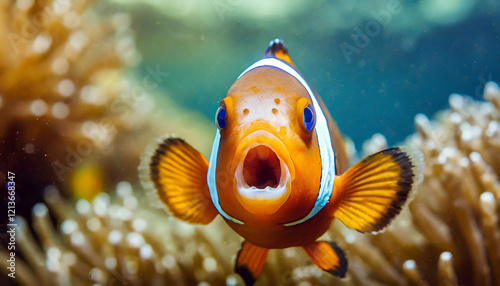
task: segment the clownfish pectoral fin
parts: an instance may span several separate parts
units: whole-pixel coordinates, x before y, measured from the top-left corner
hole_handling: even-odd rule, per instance
[[[204,224],[210,223],[218,213],[212,203],[206,179],[208,167],[208,161],[203,155],[183,140],[178,138],[167,138],[160,143],[154,150],[150,156],[143,159],[145,162],[141,163],[140,171],[147,174],[142,174],[142,177],[149,177],[150,181],[154,184],[154,189],[159,197],[174,216],[180,219],[191,223]]]
[[[242,277],[244,281],[247,286],[254,284],[263,266],[267,256],[269,249],[256,246],[251,243],[245,240],[237,254],[236,264],[234,271]]]
[[[337,194],[331,209],[331,214],[337,218],[349,228],[362,232],[377,232],[383,230],[395,216],[399,214],[411,191],[419,180],[421,168],[423,161],[420,153],[411,155],[397,147],[384,150],[367,157],[353,166],[342,175],[336,178],[334,188]]]
[[[278,38],[276,38],[270,42],[269,46],[264,57],[266,58],[270,57],[277,58],[293,66],[293,63],[288,53],[288,51],[283,40]]]
[[[341,278],[345,277],[345,274],[347,270],[347,260],[343,251],[335,242],[316,241],[303,247],[307,254],[310,258],[312,262],[324,271]]]

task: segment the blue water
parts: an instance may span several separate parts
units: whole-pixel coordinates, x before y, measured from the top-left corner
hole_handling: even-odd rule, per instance
[[[478,99],[482,99],[482,87],[487,80],[500,81],[500,14],[498,1],[479,0],[471,7],[461,9],[458,17],[453,5],[432,20],[424,19],[430,15],[419,11],[424,4],[455,3],[466,6],[463,1],[426,0],[422,1],[398,1],[401,12],[393,15],[385,27],[371,14],[386,10],[392,1],[355,1],[342,1],[300,2],[302,6],[282,18],[277,10],[274,17],[261,18],[245,14],[254,5],[266,5],[261,1],[211,1],[211,5],[192,10],[176,5],[186,16],[172,17],[150,5],[129,5],[128,11],[132,16],[143,61],[136,71],[139,75],[144,72],[144,67],[158,65],[170,73],[166,81],[162,83],[160,93],[171,97],[182,106],[199,111],[212,120],[219,102],[226,94],[229,87],[243,70],[262,57],[270,40],[280,36],[286,42],[292,59],[309,82],[323,98],[343,133],[353,139],[357,147],[374,133],[383,133],[391,146],[403,140],[414,131],[413,117],[419,112],[431,116],[440,110],[448,107],[448,96],[452,93],[468,94]],[[351,36],[361,29],[370,41],[357,47]],[[213,3],[234,3],[223,14],[223,21],[214,7]],[[347,58],[340,46],[344,42],[357,50]],[[339,14],[346,21],[338,21]],[[369,10],[363,5],[373,5]]]

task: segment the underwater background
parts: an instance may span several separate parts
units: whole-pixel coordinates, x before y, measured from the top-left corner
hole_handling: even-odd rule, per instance
[[[238,75],[253,62],[261,58],[270,40],[278,37],[284,40],[294,61],[311,85],[321,95],[344,134],[352,139],[358,146],[375,132],[383,133],[391,145],[403,140],[413,130],[413,116],[418,113],[431,115],[447,106],[447,95],[452,93],[467,94],[480,98],[485,81],[498,79],[500,71],[499,60],[500,28],[498,24],[500,2],[491,0],[460,0],[392,1],[386,0],[360,1],[150,1],[112,1],[102,5],[108,12],[125,9],[133,18],[132,28],[137,34],[137,48],[143,59],[136,72],[140,75],[146,67],[159,65],[170,75],[159,86],[160,93],[171,97],[182,106],[199,111],[212,121],[218,104]]]
[[[361,236],[337,224],[327,233],[345,249],[350,262],[348,278],[341,280],[315,269],[299,250],[273,251],[257,283],[295,285],[436,285],[498,285],[500,281],[500,236],[498,216],[500,192],[500,90],[494,82],[500,82],[500,2],[495,0],[367,0],[359,1],[141,0],[4,0],[0,1],[0,147],[0,176],[3,180],[0,224],[0,253],[0,284],[43,285],[98,284],[241,285],[242,281],[232,273],[232,260],[241,239],[219,220],[207,227],[190,227],[172,218],[151,203],[140,186],[137,169],[144,148],[162,134],[177,134],[208,156],[216,127],[213,121],[219,102],[240,73],[263,56],[270,39],[283,38],[297,67],[325,102],[347,142],[353,160],[397,143],[422,150],[426,163],[425,178],[414,200],[387,231],[377,236]],[[14,200],[16,215],[16,279],[8,278],[9,255],[8,208]],[[8,181],[15,181],[15,199],[7,193]]]

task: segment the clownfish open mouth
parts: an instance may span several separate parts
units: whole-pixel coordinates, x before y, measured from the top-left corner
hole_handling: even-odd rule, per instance
[[[235,189],[236,197],[247,211],[254,214],[271,214],[277,211],[288,198],[291,190],[291,184],[294,174],[294,168],[291,159],[285,146],[273,135],[264,131],[258,131],[246,137],[240,145],[238,149],[240,153],[236,158],[241,158],[235,172]]]
[[[243,165],[243,179],[245,184],[250,187],[255,187],[258,189],[265,189],[268,187],[273,188],[277,188],[279,185],[281,177],[281,166],[280,161],[275,152],[265,145],[259,145],[249,150],[245,158]]]

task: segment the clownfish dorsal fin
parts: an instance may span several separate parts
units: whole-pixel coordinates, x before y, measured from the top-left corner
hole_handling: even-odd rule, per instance
[[[269,46],[265,54],[264,58],[276,58],[285,62],[291,65],[293,65],[293,63],[288,53],[288,51],[283,40],[278,38],[276,38],[270,42]]]
[[[167,206],[169,211],[176,217],[187,222],[201,224],[207,224],[211,222],[218,213],[212,203],[206,179],[208,167],[208,161],[203,155],[183,140],[179,138],[169,137],[160,141],[159,145],[155,147],[147,147],[151,150],[144,157],[139,170],[141,173],[141,180],[146,189],[152,189],[163,203]]]
[[[237,254],[236,262],[234,271],[240,275],[243,279],[246,286],[253,285],[255,282],[263,266],[268,254],[269,249],[260,247],[253,244],[245,240]]]
[[[347,270],[347,260],[343,251],[335,242],[316,241],[303,247],[309,257],[313,263],[323,270],[335,276],[344,278]]]
[[[410,196],[411,192],[419,182],[423,175],[421,174],[423,162],[422,155],[418,152],[411,155],[398,147],[394,147],[379,152],[367,157],[353,166],[342,175],[336,178],[334,187],[338,195],[332,202],[331,214],[349,228],[362,232],[380,232],[388,225],[393,218],[399,214],[403,206]]]

